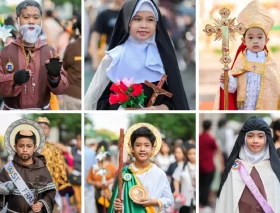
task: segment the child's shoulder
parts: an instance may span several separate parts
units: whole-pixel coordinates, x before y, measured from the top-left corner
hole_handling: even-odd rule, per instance
[[[166,176],[166,174],[163,169],[162,169],[156,165],[157,164],[152,163],[152,169],[158,174],[156,175],[161,175]]]

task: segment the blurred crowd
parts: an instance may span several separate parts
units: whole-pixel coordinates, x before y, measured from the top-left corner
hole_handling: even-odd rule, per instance
[[[196,204],[195,197],[196,189],[196,148],[194,140],[184,141],[181,139],[177,139],[163,138],[163,142],[160,151],[151,161],[153,162],[166,172],[175,200],[174,206],[167,210],[168,213],[194,213]],[[85,184],[84,189],[85,209],[85,213],[90,213],[94,212],[99,213],[104,213],[104,207],[107,211],[111,197],[113,184],[117,175],[118,165],[118,157],[119,153],[118,146],[118,141],[111,141],[109,142],[101,139],[89,137],[85,139],[84,154],[84,176]],[[96,158],[96,155],[102,151],[107,151],[110,153],[103,162]],[[102,174],[99,172],[101,168],[106,168],[106,185],[102,184]],[[131,163],[135,160],[127,155],[124,155],[124,166]],[[92,211],[93,208],[96,211]]]
[[[56,96],[51,93],[51,99],[50,104],[52,110],[64,109],[65,110],[76,110],[81,109],[81,39],[81,12],[74,11],[70,12],[71,16],[68,18],[61,18],[62,14],[59,15],[56,9],[55,4],[53,6],[44,10],[42,17],[42,31],[39,37],[42,40],[46,41],[48,45],[56,49],[59,56],[63,61],[63,67],[67,73],[67,77],[69,84],[67,91],[62,96]],[[16,23],[16,14],[15,12],[12,14],[0,14],[0,20],[5,20],[1,24],[13,26],[15,28],[10,32],[11,36],[7,37],[5,41],[4,46],[8,45],[15,40],[19,36],[18,23]],[[0,108],[1,106],[1,98],[0,100]],[[67,14],[70,11],[66,11]]]
[[[206,119],[202,121],[202,129],[201,133],[199,137],[199,207],[201,213],[214,213],[215,209],[216,201],[216,195],[219,188],[222,173],[223,173],[227,160],[230,154],[238,136],[240,130],[241,130],[243,124],[244,123],[225,118],[222,118],[216,122],[212,121],[216,119]],[[274,141],[275,147],[277,150],[280,159],[280,118],[270,119],[265,119],[270,126]]]

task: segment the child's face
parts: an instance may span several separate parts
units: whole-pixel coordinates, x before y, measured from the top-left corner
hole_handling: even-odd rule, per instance
[[[147,161],[151,155],[153,153],[154,149],[152,146],[152,144],[148,138],[144,137],[138,137],[135,141],[133,146],[134,156],[138,161],[143,162]]]
[[[242,42],[246,45],[249,50],[253,52],[258,52],[263,50],[265,45],[266,45],[269,40],[269,38],[266,38],[266,36],[264,32],[261,28],[255,27],[251,28],[250,28],[246,31],[245,38],[242,38]]]
[[[246,138],[246,143],[249,150],[253,153],[257,153],[261,151],[263,151],[262,150],[266,144],[266,137],[264,132],[257,131],[254,131],[247,133]]]
[[[189,161],[194,164],[196,161],[196,150],[197,149],[193,148],[191,149],[187,152],[187,156]]]
[[[142,41],[146,40],[153,36],[155,32],[156,26],[156,20],[152,12],[150,11],[138,11],[132,19],[131,18],[130,24],[130,28],[129,33],[136,39]]]
[[[184,154],[181,148],[180,147],[176,147],[174,151],[174,154],[176,161],[183,161],[184,159]]]
[[[35,153],[36,147],[34,144],[32,139],[28,138],[20,138],[15,146],[16,151],[18,155],[23,162],[28,162],[32,158],[34,151]]]

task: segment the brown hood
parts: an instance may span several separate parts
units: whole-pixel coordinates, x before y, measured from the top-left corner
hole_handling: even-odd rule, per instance
[[[39,49],[44,46],[48,44],[46,42],[39,39],[38,39],[36,43],[35,44],[35,50]],[[21,45],[21,38],[19,37],[14,41],[12,43],[20,47]]]

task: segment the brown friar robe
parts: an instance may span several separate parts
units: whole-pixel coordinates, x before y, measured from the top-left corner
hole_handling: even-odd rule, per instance
[[[36,181],[36,177],[39,176],[38,199],[40,201],[44,204],[41,213],[53,213],[54,200],[56,192],[55,185],[49,172],[46,166],[46,161],[44,156],[39,154],[35,152],[33,156],[33,164],[29,165],[25,165],[21,163],[17,154],[15,155],[13,160],[13,164],[15,168],[31,191],[34,193],[34,186],[33,186]],[[20,193],[16,186],[13,193],[9,195],[5,196],[1,196],[2,200],[2,205],[0,209],[8,203],[8,212],[19,213],[29,213],[32,209]],[[5,183],[3,182],[12,181],[5,169],[3,169],[0,174],[0,182]]]
[[[27,64],[24,53],[21,46],[21,42],[19,38],[13,42],[2,50],[0,53],[0,97],[4,97],[4,102],[7,107],[3,109],[13,108],[11,109],[24,109],[41,108],[49,109],[46,107],[50,102],[50,94],[51,92],[57,95],[63,94],[68,87],[68,83],[66,73],[61,67],[60,76],[57,82],[48,75],[48,72],[45,66],[45,62],[50,58],[50,52],[54,48],[49,47],[45,41],[38,40],[35,45],[33,60],[29,63],[29,69],[33,72],[34,78],[34,82],[30,77],[29,81],[23,84],[15,84],[13,80],[13,76],[16,71],[24,69],[27,69]],[[11,67],[13,68],[11,71]]]
[[[246,185],[242,194],[238,204],[240,213],[265,213],[260,205],[252,194],[247,186]],[[261,179],[255,167],[253,167],[250,175],[252,178],[263,197],[267,200],[267,199],[264,187]]]
[[[67,73],[67,77],[69,82],[69,86],[65,93],[67,95],[73,97],[77,99],[81,99],[81,48],[81,38],[78,38],[76,41],[68,45],[66,50],[65,53],[63,61],[63,66],[65,70]]]

